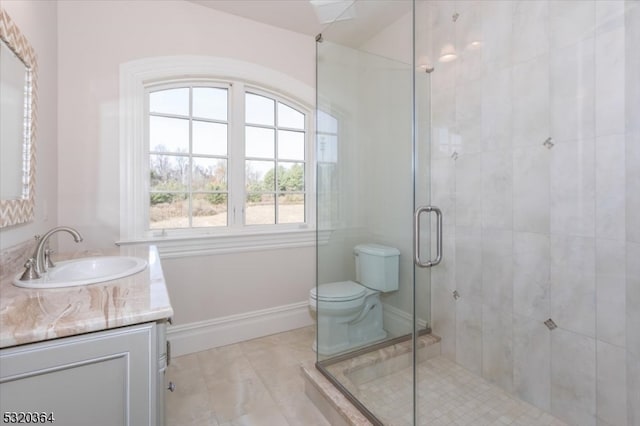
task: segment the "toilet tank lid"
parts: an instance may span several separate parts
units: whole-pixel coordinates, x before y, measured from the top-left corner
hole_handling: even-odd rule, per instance
[[[400,251],[396,248],[382,245],[378,244],[361,244],[354,247],[354,253],[357,254],[361,252],[372,255],[387,257],[392,256],[396,256],[400,255]]]

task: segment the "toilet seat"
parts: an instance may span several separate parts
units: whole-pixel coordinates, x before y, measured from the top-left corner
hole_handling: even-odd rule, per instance
[[[343,281],[340,282],[321,284],[316,287],[312,288],[310,293],[312,299],[327,302],[346,302],[360,299],[366,295],[366,288],[358,283],[351,281]]]

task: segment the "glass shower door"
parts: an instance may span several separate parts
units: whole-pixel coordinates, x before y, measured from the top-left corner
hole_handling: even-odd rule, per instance
[[[317,46],[317,227],[318,231],[317,260],[317,294],[322,294],[323,285],[356,281],[355,247],[362,244],[377,244],[399,250],[398,289],[378,293],[379,305],[373,306],[365,303],[363,310],[343,315],[329,303],[318,302],[317,356],[319,369],[376,424],[412,425],[414,421],[413,355],[414,309],[414,244],[413,231],[414,185],[412,25],[412,1],[357,2],[319,35]],[[379,309],[383,337],[374,340],[362,338],[362,326],[379,320],[373,315]],[[427,253],[430,245],[423,241]]]

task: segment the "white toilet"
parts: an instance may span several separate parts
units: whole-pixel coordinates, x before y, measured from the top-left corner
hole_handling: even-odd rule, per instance
[[[382,306],[380,300],[380,293],[398,290],[399,274],[399,249],[376,244],[365,244],[354,247],[356,281],[345,281],[321,284],[311,290],[309,302],[311,310],[317,313],[318,331],[317,348],[315,341],[313,349],[318,351],[322,355],[331,355],[366,345],[385,338],[387,333],[383,328]]]

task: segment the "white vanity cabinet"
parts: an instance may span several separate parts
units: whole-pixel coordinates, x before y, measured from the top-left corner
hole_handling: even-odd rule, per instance
[[[167,361],[165,330],[167,322],[152,322],[7,348],[0,350],[0,416],[24,413],[23,418],[42,413],[55,419],[54,423],[43,422],[39,423],[67,426],[144,426],[164,426],[164,401],[165,392],[164,377]]]

